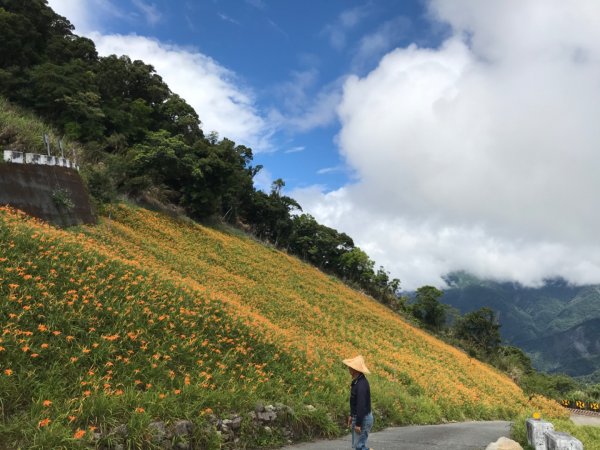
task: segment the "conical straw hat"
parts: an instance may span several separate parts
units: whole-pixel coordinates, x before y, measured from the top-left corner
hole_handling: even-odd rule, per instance
[[[365,363],[364,359],[362,355],[359,355],[354,358],[347,359],[343,360],[343,363],[349,367],[350,367],[362,373],[370,374],[371,373],[365,364]]]

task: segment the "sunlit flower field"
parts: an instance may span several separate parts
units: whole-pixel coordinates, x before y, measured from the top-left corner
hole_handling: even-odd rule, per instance
[[[306,436],[339,434],[347,411],[348,375],[340,359],[363,354],[373,374],[369,377],[378,425],[439,422],[449,420],[510,418],[539,409],[545,417],[565,415],[558,404],[539,397],[528,398],[509,378],[409,324],[387,308],[298,260],[233,232],[223,232],[135,207],[120,205],[110,208],[97,226],[60,231],[7,208],[0,209],[0,441],[12,448],[84,448],[95,432],[126,423],[132,431],[131,447],[143,447],[148,442],[144,427],[153,420],[191,419],[201,430],[212,413],[219,417],[253,410],[256,402],[270,403],[281,402],[294,408],[293,424]],[[245,436],[247,444],[283,442],[277,434],[265,437],[251,430]]]

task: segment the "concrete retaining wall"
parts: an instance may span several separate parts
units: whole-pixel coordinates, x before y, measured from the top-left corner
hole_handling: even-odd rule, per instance
[[[59,165],[25,164],[25,156],[20,160],[14,162],[0,163],[0,205],[9,205],[57,226],[64,227],[82,224],[91,224],[97,222],[92,212],[88,194],[77,170]],[[55,162],[61,158],[54,158]]]

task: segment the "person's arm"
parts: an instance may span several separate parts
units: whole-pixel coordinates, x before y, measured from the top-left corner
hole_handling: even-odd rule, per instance
[[[349,402],[349,412],[350,410],[348,417],[348,428],[350,428],[352,423],[352,412],[353,414],[352,407],[352,391],[354,388],[354,386],[351,386],[351,390]]]

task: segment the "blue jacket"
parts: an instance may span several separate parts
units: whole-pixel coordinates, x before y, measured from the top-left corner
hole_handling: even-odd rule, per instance
[[[363,420],[371,411],[371,404],[370,387],[367,378],[362,373],[351,381],[350,408],[350,414],[355,420],[355,426],[362,426]]]

